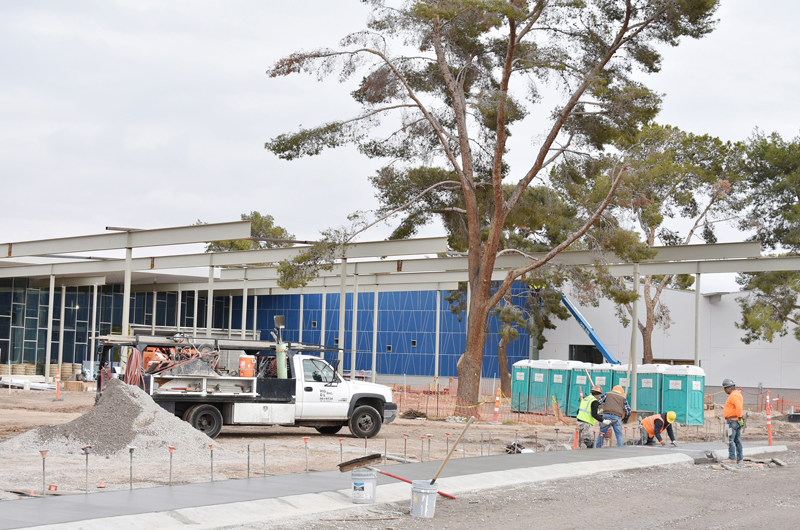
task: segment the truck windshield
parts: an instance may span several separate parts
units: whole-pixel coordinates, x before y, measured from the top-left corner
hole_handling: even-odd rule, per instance
[[[304,359],[303,362],[304,377],[305,381],[326,382],[334,382],[334,373],[332,367],[327,363],[318,359]]]

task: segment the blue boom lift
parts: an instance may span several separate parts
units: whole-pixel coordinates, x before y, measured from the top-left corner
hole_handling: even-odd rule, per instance
[[[617,365],[621,364],[611,353],[595,332],[589,323],[567,297],[561,292],[561,298],[562,302],[576,319],[603,356],[609,363]]]

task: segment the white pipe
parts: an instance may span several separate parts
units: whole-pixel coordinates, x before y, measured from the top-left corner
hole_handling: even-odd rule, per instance
[[[358,299],[358,274],[354,274],[354,280],[353,303],[352,309],[351,342],[351,380],[354,381],[356,376],[356,355],[357,343]]]
[[[373,322],[372,354],[371,373],[371,382],[376,383],[377,361],[377,350],[378,328],[378,318],[379,314],[378,307],[378,286],[376,285],[374,297]]]
[[[156,319],[156,309],[157,305],[156,301],[157,297],[157,291],[153,291],[152,294],[153,297],[151,311],[151,335],[155,335]]]
[[[54,304],[55,275],[50,274],[49,298],[48,309],[47,326],[46,351],[45,367],[44,368],[45,382],[50,383],[50,370],[52,347],[53,308]],[[8,354],[10,357],[10,348]]]
[[[207,308],[206,315],[207,319],[206,334],[209,338],[212,336],[213,318],[214,290],[214,267],[209,267],[208,293],[207,296]]]
[[[92,319],[90,347],[91,347],[90,361],[93,366],[96,347],[95,339],[96,335],[97,305],[98,299],[98,285],[96,282],[93,287]]]
[[[435,355],[434,362],[435,360],[434,373],[434,386],[438,389],[439,368],[440,356],[440,335],[441,313],[441,292],[437,288],[436,295],[436,314],[435,337]]]
[[[242,303],[241,329],[241,338],[246,340],[246,330],[247,310],[248,292],[247,281],[246,277],[243,282],[243,289],[242,294],[243,298]]]
[[[59,335],[58,358],[58,370],[60,370],[62,365],[63,357],[64,327],[65,329],[65,318],[66,286],[62,284],[61,289],[61,296],[60,319]]]
[[[253,316],[253,340],[257,340],[257,322],[258,300],[258,295],[254,295]]]
[[[301,289],[300,297],[299,322],[299,335],[298,342],[303,342],[303,322],[304,300],[304,296]]]
[[[341,375],[343,373],[344,353],[345,318],[346,304],[346,286],[347,264],[347,259],[342,257],[341,266],[340,288],[339,309],[339,322],[338,345],[338,361],[339,359],[338,371]]]
[[[198,306],[199,292],[196,288],[194,291],[193,314],[193,340],[197,341],[196,340],[197,336],[198,314]]]
[[[178,284],[177,298],[176,317],[176,332],[180,332],[181,326],[181,320],[182,298],[182,294],[183,294],[181,286]]]
[[[132,248],[127,246],[126,250],[124,278],[123,295],[122,336],[129,336],[130,318],[130,305],[131,287],[132,265]],[[128,240],[130,243],[130,231],[128,234]]]
[[[694,341],[694,366],[700,366],[700,303],[701,299],[700,288],[701,275],[697,272],[696,276],[695,287],[695,318]]]
[[[326,302],[327,296],[325,287],[323,286],[322,290],[321,301],[321,328],[320,345],[324,347],[325,345],[326,319]]]
[[[228,337],[230,340],[232,333],[232,311],[233,295],[229,294],[228,320]]]

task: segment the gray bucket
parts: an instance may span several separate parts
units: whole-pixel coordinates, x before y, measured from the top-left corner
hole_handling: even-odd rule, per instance
[[[429,480],[414,480],[412,483],[412,493],[410,514],[415,517],[433,518],[435,513],[436,497],[438,493],[438,483],[431,484]]]
[[[370,504],[375,502],[375,497],[377,482],[377,475],[376,471],[364,468],[358,468],[351,471],[352,489],[352,502],[356,504]]]

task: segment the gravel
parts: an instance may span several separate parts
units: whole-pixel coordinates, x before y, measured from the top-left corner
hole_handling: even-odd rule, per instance
[[[58,425],[51,424],[30,431],[0,443],[0,455],[17,452],[22,448],[35,447],[48,450],[56,454],[80,452],[82,446],[92,445],[91,453],[108,457],[128,452],[129,445],[136,447],[137,454],[152,452],[163,453],[169,445],[174,446],[188,457],[195,456],[199,458],[208,454],[208,445],[215,442],[185,422],[161,408],[150,396],[137,387],[127,385],[116,379],[112,378],[97,405],[90,411],[69,423]]]

